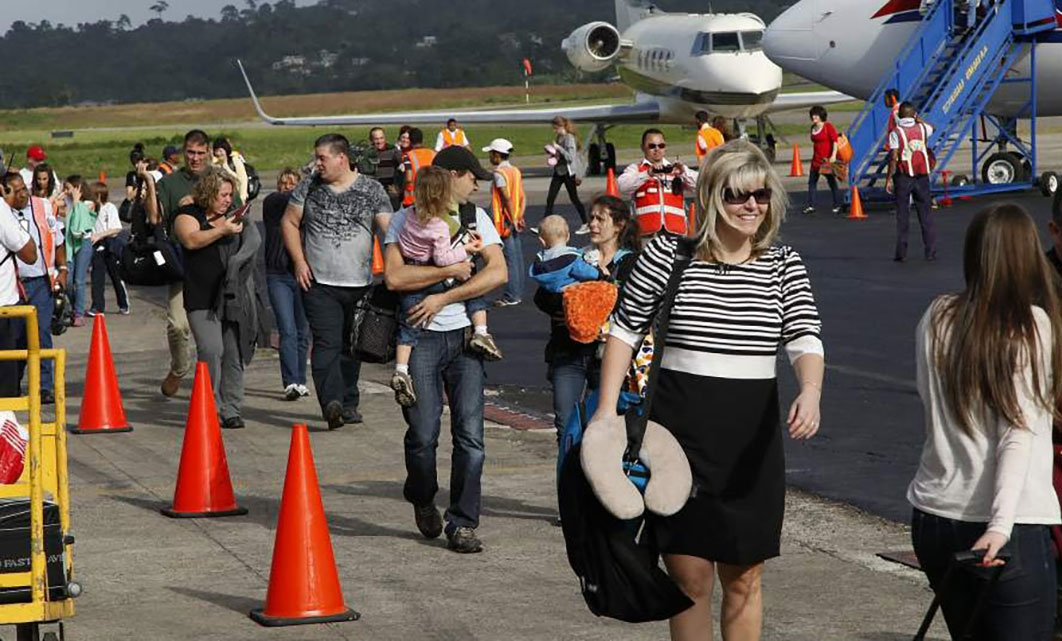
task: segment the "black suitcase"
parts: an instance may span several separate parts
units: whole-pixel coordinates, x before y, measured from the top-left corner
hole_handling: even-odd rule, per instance
[[[30,512],[29,501],[25,499],[2,499],[0,503],[0,574],[30,571]],[[46,557],[46,572],[49,600],[58,600],[67,597],[67,579],[65,575],[64,550],[60,529],[58,505],[46,500],[43,508],[44,526],[44,549]],[[0,604],[27,603],[32,599],[29,588],[0,588]]]
[[[977,550],[969,550],[956,553],[950,562],[940,586],[934,597],[918,631],[912,641],[923,641],[940,605],[941,599],[940,595],[947,592],[951,581],[957,571],[963,571],[964,567],[977,567],[983,557],[985,551]],[[1006,565],[1004,564],[991,569],[989,577],[982,590],[959,639],[965,640],[971,637],[986,602]],[[1000,560],[1009,561],[1010,553],[1002,549],[997,555]]]

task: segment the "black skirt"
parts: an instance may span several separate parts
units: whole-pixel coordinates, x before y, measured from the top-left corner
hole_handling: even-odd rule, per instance
[[[661,370],[651,413],[652,419],[669,429],[683,447],[692,469],[694,486],[693,495],[683,509],[672,517],[652,517],[650,523],[663,553],[689,555],[733,565],[751,565],[779,555],[785,496],[784,459],[776,379],[730,379],[700,376],[671,370]]]

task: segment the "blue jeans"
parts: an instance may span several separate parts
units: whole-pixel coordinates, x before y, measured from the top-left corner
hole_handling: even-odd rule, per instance
[[[397,343],[401,345],[416,346],[423,329],[408,324],[407,319],[410,310],[424,300],[427,296],[444,292],[449,288],[444,281],[423,289],[410,292],[404,292],[400,294],[400,312]],[[488,306],[485,298],[481,296],[473,298],[464,301],[467,314],[471,320],[471,315],[477,311],[485,310]]]
[[[482,360],[466,351],[464,328],[445,332],[423,331],[409,363],[409,372],[418,396],[416,404],[402,411],[408,427],[404,440],[405,460],[407,476],[403,491],[405,499],[417,506],[431,505],[438,490],[436,454],[440,429],[444,388],[449,402],[453,448],[450,484],[450,505],[445,513],[448,533],[457,527],[478,527],[481,497],[481,479],[484,460],[484,428],[483,424],[485,371]]]
[[[506,238],[502,240],[503,253],[508,272],[508,280],[502,297],[512,301],[521,301],[525,287],[525,279],[527,275],[527,268],[524,262],[523,250],[519,232],[514,231]]]
[[[84,316],[87,301],[86,299],[88,272],[93,256],[93,246],[86,238],[75,253],[72,290],[74,294],[74,308],[76,316]]]
[[[293,275],[289,273],[279,274],[269,273],[267,277],[268,296],[275,316],[280,338],[279,350],[282,382],[283,386],[306,383],[306,364],[310,335],[309,325],[304,310],[300,289]]]
[[[41,348],[50,349],[53,345],[50,328],[54,307],[54,300],[49,279],[42,276],[25,279],[22,281],[27,297],[27,303],[35,307],[37,311],[38,321],[38,333]],[[41,359],[41,390],[54,391],[54,359]],[[22,319],[18,319],[15,323],[17,330],[17,349],[27,349],[27,341],[25,324]],[[22,380],[26,366],[26,361],[18,361],[18,381]]]
[[[1010,550],[1011,557],[988,598],[974,627],[974,639],[981,641],[1009,640],[1048,641],[1052,638],[1056,606],[1056,573],[1048,526],[1015,524],[1006,550]],[[914,509],[912,516],[912,542],[920,564],[934,590],[939,590],[950,559],[955,552],[969,549],[985,531],[987,524],[954,520],[933,515]],[[985,570],[963,567],[955,570],[947,590],[941,594],[943,614],[952,637],[957,639],[969,621],[987,576]]]
[[[815,207],[815,199],[816,189],[820,175],[819,170],[811,169],[809,173],[807,200],[806,207]],[[836,177],[831,173],[829,174],[821,174],[826,180],[831,192],[833,207],[840,207],[842,203],[837,181]]]
[[[586,349],[581,351],[556,353],[549,366],[547,375],[553,387],[554,424],[559,438],[563,433],[577,404],[582,400],[586,391],[598,388],[600,380],[600,363],[592,349]]]

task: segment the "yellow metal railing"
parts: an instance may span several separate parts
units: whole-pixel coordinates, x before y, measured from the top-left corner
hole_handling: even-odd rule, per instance
[[[15,484],[0,487],[0,498],[28,498],[30,505],[30,572],[0,575],[0,587],[30,587],[31,602],[0,605],[0,624],[23,623],[54,620],[73,615],[73,601],[69,596],[59,601],[47,601],[47,560],[44,543],[44,495],[48,491],[57,505],[60,519],[60,535],[64,551],[64,570],[68,581],[73,580],[72,547],[67,536],[70,530],[69,511],[69,484],[67,462],[65,378],[66,351],[62,349],[40,349],[36,308],[31,306],[0,307],[0,318],[23,318],[26,324],[27,350],[0,350],[0,360],[26,360],[28,375],[28,395],[23,397],[0,398],[0,410],[29,412],[29,438],[23,474]],[[53,359],[55,363],[55,422],[42,423],[40,398],[41,380],[41,359]]]

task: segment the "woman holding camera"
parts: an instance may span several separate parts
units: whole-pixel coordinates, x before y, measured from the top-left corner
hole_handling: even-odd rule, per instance
[[[235,178],[218,168],[208,168],[200,177],[192,192],[193,203],[177,209],[174,225],[175,234],[185,251],[184,306],[196,344],[198,360],[207,363],[223,429],[244,428],[241,412],[243,399],[243,369],[253,356],[257,333],[257,324],[253,277],[255,256],[261,240],[255,225],[245,225],[242,217],[228,215],[236,190]]]
[[[788,201],[781,180],[761,151],[744,141],[734,140],[708,152],[697,184],[698,214],[693,261],[683,270],[671,309],[671,324],[663,354],[650,415],[675,436],[689,459],[696,492],[676,515],[649,520],[663,551],[667,570],[695,605],[670,620],[671,639],[685,641],[712,638],[711,608],[713,584],[717,573],[723,590],[721,619],[723,639],[758,639],[762,625],[761,577],[765,560],[779,555],[785,493],[785,469],[776,371],[777,351],[783,344],[801,387],[784,418],[793,439],[808,439],[818,431],[824,363],[819,319],[806,269],[795,249],[775,243]],[[602,364],[600,405],[595,420],[614,409],[633,353],[647,334],[662,303],[682,238],[660,233],[644,248],[623,287]]]
[[[73,176],[68,179],[69,188],[67,192],[72,204],[67,217],[65,229],[65,243],[68,258],[72,256],[74,266],[72,282],[70,287],[73,293],[74,317],[73,326],[78,327],[84,325],[84,317],[87,304],[87,285],[89,270],[93,256],[92,236],[101,203],[99,193],[77,176]]]
[[[232,174],[236,181],[237,193],[242,204],[248,202],[249,186],[249,178],[244,157],[239,152],[234,151],[229,140],[224,137],[218,137],[213,144],[213,164]]]
[[[1016,204],[998,204],[977,214],[967,230],[964,251],[965,290],[933,300],[919,324],[916,337],[917,387],[925,407],[926,437],[919,467],[906,495],[913,507],[912,538],[916,557],[934,589],[940,589],[946,571],[957,551],[983,551],[982,566],[1002,565],[997,556],[1005,546],[1011,555],[978,621],[978,640],[1051,640],[1056,608],[1056,575],[1049,527],[1062,521],[1053,486],[1052,421],[1062,403],[1062,348],[1059,344],[1062,316],[1051,268],[1046,259],[1032,217]],[[952,636],[958,639],[974,612],[984,585],[983,571],[955,571],[946,590],[941,593],[943,613]]]

